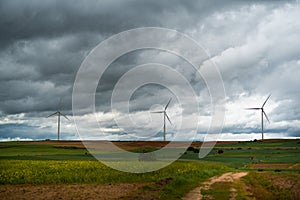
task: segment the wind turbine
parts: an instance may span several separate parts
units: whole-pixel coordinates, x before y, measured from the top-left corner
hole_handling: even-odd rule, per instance
[[[170,103],[172,98],[170,98],[170,99],[166,105],[164,109],[165,110],[153,112],[151,113],[163,113],[164,117],[164,141],[166,141],[166,117],[171,125],[172,125],[172,123],[169,117],[170,116],[168,116],[166,111]]]
[[[60,109],[61,105],[61,100],[60,98],[58,109],[56,112],[48,116],[47,118],[51,117],[55,115],[59,116],[58,117],[58,133],[57,131],[58,136],[57,140],[59,141],[60,135],[60,117],[62,116],[66,118],[68,121],[69,119],[65,116],[67,115],[65,115],[60,111],[61,107]]]
[[[270,98],[271,94],[266,98],[266,99],[263,104],[262,107],[258,108],[245,108],[248,110],[261,110],[261,124],[262,136],[262,140],[264,140],[264,129],[263,118],[265,117],[263,117],[264,115],[269,123],[270,123],[270,122],[264,110],[264,107],[269,98]]]

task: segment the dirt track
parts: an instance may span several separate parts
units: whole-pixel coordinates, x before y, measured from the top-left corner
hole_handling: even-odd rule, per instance
[[[216,176],[211,178],[207,181],[203,183],[202,184],[202,185],[196,188],[189,192],[186,196],[181,199],[186,200],[200,200],[204,197],[203,196],[201,193],[201,192],[202,189],[209,190],[212,184],[219,182],[233,182],[238,180],[242,177],[247,175],[249,173],[247,172],[230,172],[228,173],[223,174],[220,176]],[[233,187],[232,189],[231,187],[230,192],[231,196],[230,194],[232,200],[234,200],[236,196],[236,192]]]

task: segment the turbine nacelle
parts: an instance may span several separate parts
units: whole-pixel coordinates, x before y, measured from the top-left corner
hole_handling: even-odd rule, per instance
[[[47,118],[51,117],[55,115],[60,115],[64,117],[68,120],[70,119],[65,115],[59,111],[56,112],[46,117]]]

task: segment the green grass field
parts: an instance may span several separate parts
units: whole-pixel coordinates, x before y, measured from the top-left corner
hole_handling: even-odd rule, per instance
[[[281,142],[242,142],[230,144],[217,144],[213,150],[202,160],[206,161],[217,162],[222,163],[230,167],[237,169],[249,169],[249,164],[270,163],[283,163],[300,164],[300,147],[299,140],[284,140]],[[198,155],[191,151],[187,151],[185,155],[182,156],[182,159],[187,159],[196,160]],[[219,154],[217,150],[223,150],[223,153]]]
[[[162,187],[159,197],[162,199],[178,199],[205,180],[213,176],[221,174],[230,171],[242,170],[253,171],[278,171],[276,164],[288,164],[279,170],[288,173],[295,173],[299,174],[300,152],[299,145],[299,140],[281,140],[283,141],[265,142],[246,142],[223,144],[216,145],[209,155],[203,159],[198,160],[198,154],[193,151],[187,151],[179,160],[164,168],[157,171],[141,174],[134,174],[122,172],[112,169],[97,161],[85,148],[76,146],[60,146],[48,144],[17,142],[4,142],[0,143],[0,184],[4,185],[11,184],[98,184],[131,183],[139,182],[144,183],[149,183],[150,188],[152,183],[156,183],[164,180],[168,180]],[[131,151],[138,152],[142,152],[155,150],[155,148],[148,148],[139,147]],[[250,164],[263,164],[268,166],[268,168],[255,168]],[[254,182],[252,178],[245,179],[249,183]],[[218,153],[218,150],[223,150],[223,153]]]

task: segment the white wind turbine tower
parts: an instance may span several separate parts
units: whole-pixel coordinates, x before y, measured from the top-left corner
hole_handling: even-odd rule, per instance
[[[168,103],[167,103],[163,111],[159,111],[153,112],[151,113],[163,113],[164,115],[164,141],[166,141],[166,117],[172,126],[172,123],[169,117],[170,116],[168,116],[166,111],[169,105],[172,98],[171,97]]]
[[[67,115],[65,115],[60,111],[61,107],[60,109],[61,105],[61,100],[60,98],[58,109],[55,113],[52,114],[47,117],[48,118],[52,116],[57,115],[58,117],[58,130],[57,134],[58,134],[57,138],[58,142],[60,138],[60,117],[62,116],[66,118],[68,121],[69,119],[65,116]]]
[[[264,115],[269,123],[270,123],[268,118],[264,110],[264,107],[266,103],[271,95],[272,94],[270,94],[265,101],[262,106],[263,107],[257,108],[247,108],[245,109],[252,110],[261,110],[261,124],[262,136],[262,140],[264,140],[264,125],[263,121]]]

